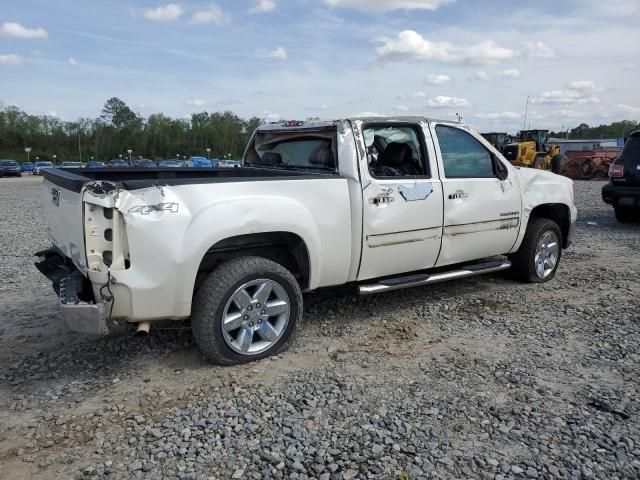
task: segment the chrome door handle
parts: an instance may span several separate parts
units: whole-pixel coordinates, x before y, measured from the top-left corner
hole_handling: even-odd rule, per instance
[[[468,198],[469,194],[461,190],[457,190],[457,191],[453,193],[448,195],[448,199],[452,200],[459,199],[464,199]]]
[[[383,195],[378,195],[380,196],[373,197],[369,199],[369,203],[375,205],[386,204],[390,203],[394,201],[394,197]]]

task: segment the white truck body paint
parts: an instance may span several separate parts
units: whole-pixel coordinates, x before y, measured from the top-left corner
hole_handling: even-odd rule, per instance
[[[338,174],[284,179],[280,177],[171,185],[157,181],[157,186],[139,189],[116,188],[107,192],[96,187],[98,181],[88,181],[78,193],[44,180],[45,203],[52,242],[92,283],[95,300],[109,306],[100,291],[111,275],[114,301],[112,317],[133,321],[188,318],[198,270],[207,251],[223,240],[243,235],[284,232],[298,236],[307,248],[309,268],[308,290],[432,268],[516,251],[522,242],[532,210],[539,205],[564,205],[575,223],[576,213],[571,180],[547,172],[513,167],[480,135],[457,123],[433,121],[421,118],[375,118],[324,122],[335,127]],[[430,172],[429,178],[374,178],[369,171],[362,129],[368,123],[410,124],[422,133]],[[466,130],[507,167],[508,179],[446,179],[435,127],[441,123]],[[114,261],[110,269],[100,262],[101,250],[112,248]],[[123,222],[113,227],[115,236],[111,241],[99,236],[112,222]],[[114,208],[113,220],[88,218]],[[59,190],[59,205],[52,204],[52,189]],[[402,196],[401,188],[417,195]]]

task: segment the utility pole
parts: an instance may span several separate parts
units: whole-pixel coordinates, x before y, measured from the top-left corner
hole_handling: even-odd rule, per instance
[[[79,161],[82,162],[81,142],[81,131],[79,127],[78,132],[78,139],[79,157]]]
[[[527,120],[528,112],[529,98],[531,97],[527,96],[527,98],[525,110],[524,121],[523,125],[523,129],[526,130]]]

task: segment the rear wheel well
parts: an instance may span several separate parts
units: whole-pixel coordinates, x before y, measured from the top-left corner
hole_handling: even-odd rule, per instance
[[[266,233],[248,234],[227,238],[213,245],[205,254],[198,269],[195,286],[196,290],[208,273],[222,263],[238,257],[249,256],[256,256],[269,259],[281,265],[291,272],[303,289],[308,288],[310,275],[310,264],[308,251],[305,243],[302,238],[295,234],[288,232],[268,232]]]
[[[562,235],[562,240],[563,248],[567,248],[568,244],[569,231],[570,227],[570,212],[568,207],[563,204],[544,204],[538,206],[533,209],[530,215],[530,220],[534,218],[546,218],[555,222],[560,228]]]

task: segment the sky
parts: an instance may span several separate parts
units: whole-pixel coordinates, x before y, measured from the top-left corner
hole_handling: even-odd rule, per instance
[[[640,120],[640,0],[301,0],[173,1],[0,0],[0,102],[36,114],[52,114],[66,120],[98,116],[105,100],[116,95],[144,117],[157,112],[184,118],[195,112],[230,110],[243,117],[256,116],[272,121],[280,119],[333,118],[360,115],[420,115],[453,120],[458,113],[465,122],[482,131],[516,131],[522,127],[560,129],[584,123],[595,125],[625,119]]]

